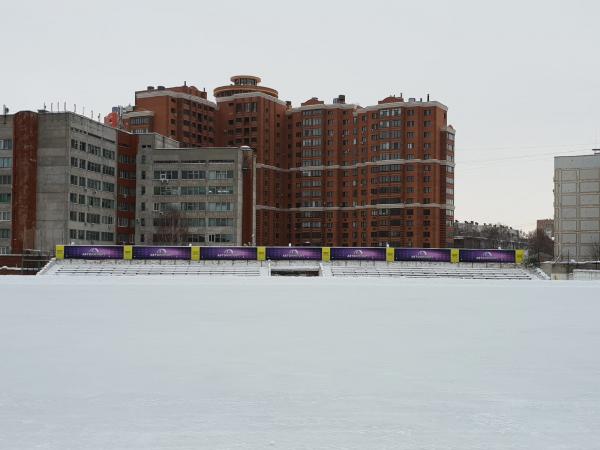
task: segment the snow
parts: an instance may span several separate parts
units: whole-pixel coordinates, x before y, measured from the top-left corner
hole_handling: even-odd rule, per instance
[[[0,277],[0,449],[265,449],[598,449],[600,431],[600,282],[584,282],[297,278],[93,277]]]

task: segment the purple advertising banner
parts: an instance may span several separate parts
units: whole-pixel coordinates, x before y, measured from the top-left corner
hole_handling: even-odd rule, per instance
[[[515,250],[467,250],[459,249],[459,262],[484,262],[507,263],[515,263]]]
[[[395,248],[394,259],[396,261],[413,261],[436,262],[451,262],[451,249],[429,249],[407,248]]]
[[[123,259],[123,247],[119,246],[64,246],[64,259]]]
[[[382,261],[386,261],[386,248],[383,247],[379,248],[355,248],[331,247],[330,260],[359,260]]]
[[[133,246],[133,259],[155,259],[178,260],[191,260],[191,247],[167,247],[145,246]]]
[[[256,247],[201,247],[200,252],[200,260],[257,260],[257,251]]]
[[[266,258],[273,260],[322,260],[322,251],[320,247],[266,247]]]

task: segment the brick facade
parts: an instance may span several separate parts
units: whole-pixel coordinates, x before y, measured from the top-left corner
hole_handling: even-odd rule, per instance
[[[435,101],[390,96],[368,107],[345,103],[345,96],[338,96],[330,105],[314,97],[295,108],[279,99],[277,90],[260,85],[260,78],[247,75],[231,77],[232,84],[214,88],[215,104],[206,100],[206,93],[193,87],[160,88],[136,92],[136,108],[125,124],[132,130],[154,131],[199,146],[251,146],[256,152],[256,244],[261,245],[280,245],[381,246],[445,247],[452,245],[454,198],[454,129],[448,125],[446,106]],[[147,118],[144,124],[132,125],[135,116]],[[195,123],[186,118],[191,116],[197,118]]]

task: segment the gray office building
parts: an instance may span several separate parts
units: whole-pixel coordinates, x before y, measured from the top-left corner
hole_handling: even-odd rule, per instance
[[[254,243],[255,218],[254,155],[249,147],[215,148],[180,148],[174,149],[146,148],[142,145],[137,156],[137,189],[135,242],[142,245],[245,245]]]

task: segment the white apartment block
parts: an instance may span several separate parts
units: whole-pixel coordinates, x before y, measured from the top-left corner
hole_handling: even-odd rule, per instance
[[[555,239],[554,254],[558,261],[574,260],[581,261],[600,260],[600,151],[595,150],[593,154],[588,155],[555,157],[554,164],[554,209]]]

